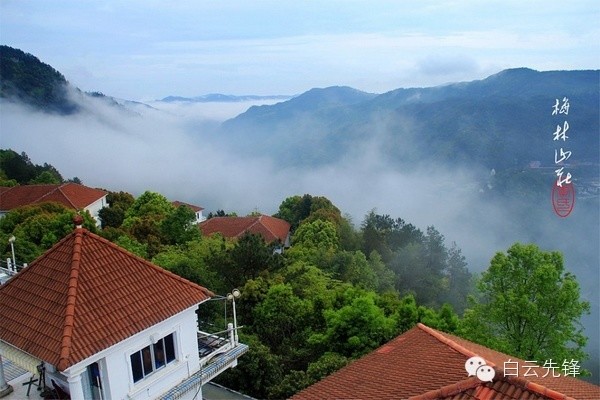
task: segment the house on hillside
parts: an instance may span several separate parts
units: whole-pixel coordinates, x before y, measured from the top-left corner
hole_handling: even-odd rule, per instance
[[[203,212],[204,208],[194,205],[186,203],[179,201],[174,201],[173,200],[172,205],[176,207],[183,206],[181,205],[186,206],[191,209],[195,213],[196,217],[195,224],[198,224],[206,220],[206,217],[203,216]]]
[[[281,244],[280,250],[290,247],[290,225],[287,221],[277,218],[265,215],[259,216],[237,217],[215,217],[202,222],[199,226],[203,234],[208,236],[216,233],[220,233],[227,238],[238,238],[242,236],[246,233],[258,234],[262,236],[267,244],[277,242]]]
[[[100,220],[98,216],[99,210],[108,205],[106,198],[108,193],[102,190],[91,188],[71,182],[72,183],[54,184],[26,185],[10,187],[0,187],[0,218],[11,210],[19,207],[47,202],[57,202],[71,209],[78,210],[88,211],[100,227]]]
[[[532,362],[519,359],[490,349],[453,335],[438,331],[421,324],[417,326],[370,353],[293,396],[290,400],[357,399],[389,400],[406,399],[416,400],[473,399],[510,399],[521,400],[562,399],[595,400],[600,399],[600,387],[565,374],[562,368],[562,360],[556,363],[559,368],[552,370],[538,366],[530,369]],[[467,368],[473,357],[480,357],[481,373],[473,369],[474,376],[468,376]]]
[[[68,392],[73,399],[151,399],[202,398],[202,386],[227,369],[237,365],[237,360],[249,347],[237,341],[237,327],[230,323],[220,332],[211,334],[198,331],[198,314],[202,316],[202,304],[215,296],[210,291],[134,255],[81,227],[82,218],[78,217],[78,225],[74,231],[0,287],[0,356],[41,377],[46,386],[58,393]]]

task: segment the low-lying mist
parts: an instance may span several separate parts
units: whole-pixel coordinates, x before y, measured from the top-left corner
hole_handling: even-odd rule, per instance
[[[544,249],[564,252],[566,268],[576,274],[581,285],[583,296],[592,303],[592,314],[584,319],[589,340],[588,350],[592,359],[586,364],[598,382],[599,270],[600,258],[598,247],[600,241],[597,199],[576,204],[573,214],[562,220],[553,214],[549,194],[547,203],[536,205],[541,210],[533,225],[525,226],[514,211],[518,204],[484,200],[478,190],[478,178],[490,172],[479,169],[456,169],[448,165],[430,165],[412,168],[408,171],[389,166],[382,155],[385,145],[375,134],[371,141],[359,143],[334,163],[312,167],[287,166],[275,161],[267,145],[253,156],[231,149],[215,129],[219,122],[240,113],[252,104],[176,103],[152,103],[153,108],[138,106],[128,109],[116,107],[101,99],[81,99],[84,111],[68,117],[35,111],[20,105],[4,102],[0,104],[1,147],[27,153],[33,162],[53,164],[65,178],[79,177],[85,185],[115,191],[127,191],[137,196],[147,190],[159,192],[170,198],[205,207],[205,213],[222,209],[243,215],[256,210],[268,214],[275,213],[280,203],[288,196],[306,193],[328,197],[343,213],[350,215],[357,226],[371,209],[376,208],[378,213],[402,218],[423,230],[432,224],[445,236],[447,245],[455,241],[462,250],[473,272],[485,270],[495,252],[504,251],[515,242],[534,242]]]

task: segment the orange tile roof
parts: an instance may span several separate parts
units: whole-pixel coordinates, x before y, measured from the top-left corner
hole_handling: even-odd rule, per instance
[[[22,350],[63,370],[88,357],[207,299],[213,295],[210,291],[131,254],[112,243],[82,228],[77,228],[73,233],[67,236],[5,284],[0,287],[0,339]]]
[[[211,218],[203,222],[199,225],[201,230],[204,235],[210,235],[216,233],[221,233],[224,237],[231,238],[238,238],[247,232],[255,234],[261,234],[267,243],[279,240],[284,244],[290,230],[290,225],[287,221],[266,215],[252,217],[217,217]]]
[[[474,399],[483,400],[503,399],[504,400],[576,400],[572,398],[547,388],[541,387],[532,383],[521,377],[504,376],[502,370],[495,369],[496,377],[492,382],[482,382],[476,377],[471,377],[459,382],[416,396],[410,397],[409,400],[470,400]]]
[[[179,201],[173,201],[172,204],[174,207],[178,207],[182,205],[186,206],[193,210],[194,212],[198,212],[204,210],[204,208],[194,205]]]
[[[74,209],[83,209],[107,195],[105,191],[88,187],[74,183],[66,183],[62,184],[34,185],[26,185],[3,188],[0,192],[0,211],[8,211],[18,207],[45,202],[57,202]]]
[[[419,323],[417,326],[370,353],[293,396],[292,400],[345,399],[388,399],[392,400],[412,398],[423,400],[436,399],[526,399],[600,399],[600,387],[572,377],[562,376],[554,378],[549,374],[546,378],[541,376],[549,370],[540,368],[537,370],[539,377],[505,376],[504,362],[518,362],[523,367],[525,361],[490,349],[458,337],[435,330]],[[474,355],[484,357],[486,364],[495,368],[496,375],[492,383],[484,383],[474,377],[468,378],[465,369],[465,362]]]

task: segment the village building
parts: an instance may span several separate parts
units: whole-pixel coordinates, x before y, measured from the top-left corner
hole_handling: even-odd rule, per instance
[[[202,387],[226,369],[237,366],[237,360],[249,347],[239,342],[235,317],[235,298],[240,295],[238,290],[232,291],[234,319],[219,332],[205,333],[198,330],[198,315],[202,318],[202,303],[219,298],[208,290],[134,255],[81,227],[82,219],[79,215],[76,229],[40,257],[0,286],[0,356],[41,378],[41,384],[57,394],[67,394],[74,399],[151,399],[202,398]],[[0,393],[6,389],[6,379],[0,367]]]
[[[261,235],[267,244],[280,243],[280,250],[290,247],[290,224],[284,220],[266,215],[258,215],[260,216],[236,217],[214,217],[207,220],[199,225],[200,229],[204,235],[208,236],[217,233],[223,235],[223,237],[235,239],[240,237],[247,233]]]
[[[175,207],[185,206],[191,209],[195,214],[195,219],[194,224],[198,224],[206,220],[206,218],[203,214],[203,210],[205,209],[199,206],[179,201],[173,201],[172,204]]]
[[[48,202],[56,202],[74,210],[88,211],[92,217],[96,220],[98,227],[101,223],[99,216],[99,210],[108,205],[106,198],[108,193],[102,190],[88,187],[76,183],[68,182],[70,183],[54,184],[21,185],[10,187],[0,187],[0,218],[13,209],[20,207]]]

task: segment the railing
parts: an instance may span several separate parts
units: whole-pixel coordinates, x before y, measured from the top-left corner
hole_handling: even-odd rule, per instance
[[[229,337],[229,330],[222,331],[213,333],[208,333],[200,331],[197,332],[197,337],[200,360],[226,345],[230,343]]]
[[[191,391],[200,391],[199,387],[207,383],[226,369],[236,366],[238,358],[249,350],[248,346],[237,342],[233,324],[229,323],[228,330],[211,333],[199,331],[197,333],[199,349],[200,363],[200,370],[178,385],[170,390],[160,398],[164,400],[172,400],[180,398]]]

